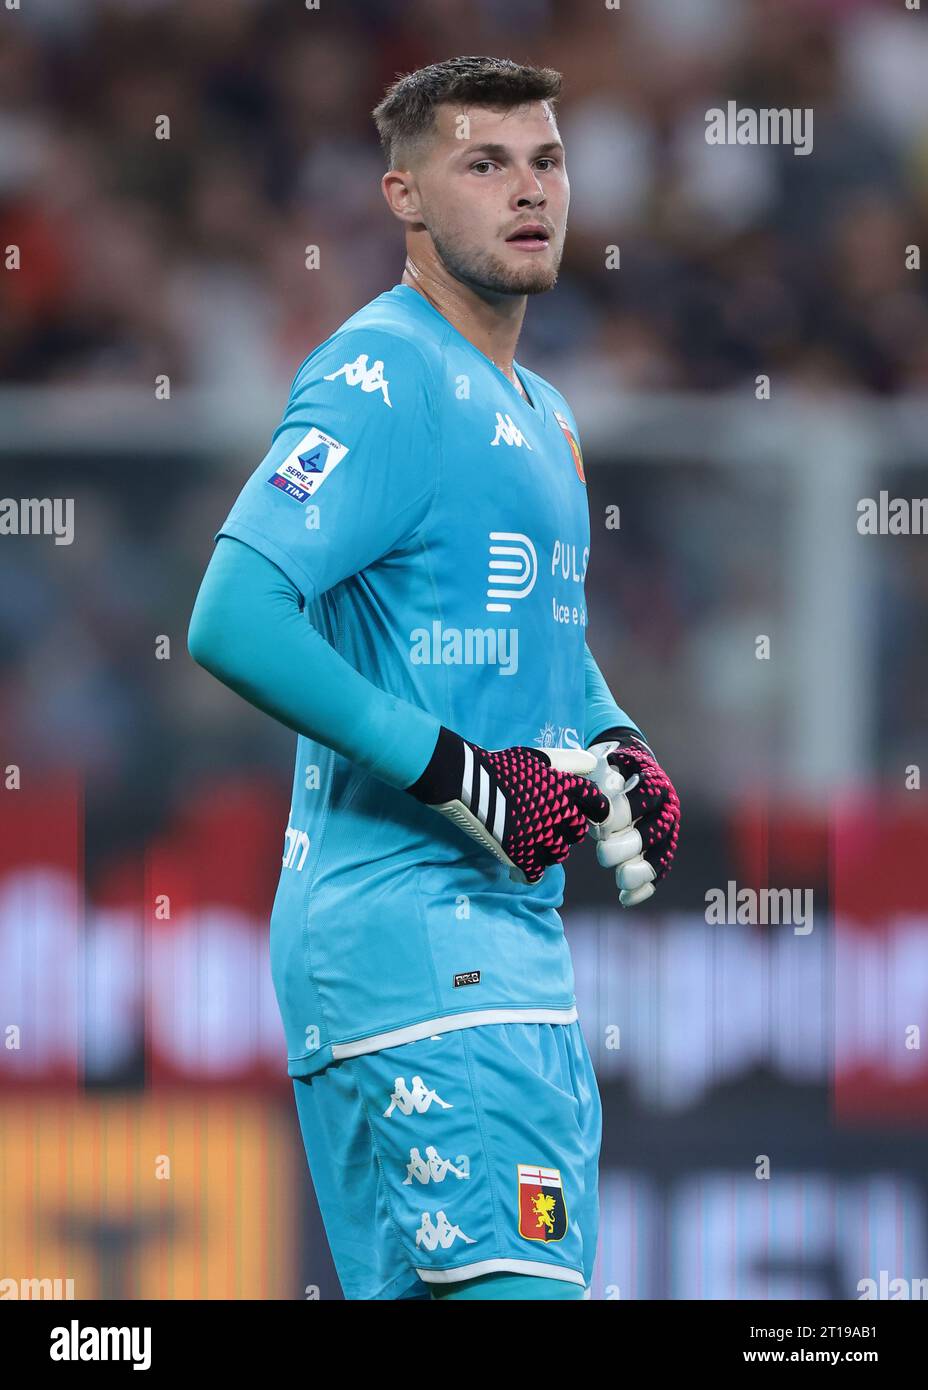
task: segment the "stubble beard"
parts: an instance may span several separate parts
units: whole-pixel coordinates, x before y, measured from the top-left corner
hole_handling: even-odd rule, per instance
[[[509,295],[534,295],[549,291],[556,285],[563,246],[555,253],[554,258],[545,265],[531,263],[531,252],[526,264],[520,268],[511,267],[493,252],[479,252],[452,245],[441,232],[429,227],[429,232],[439,258],[452,276],[476,290]]]

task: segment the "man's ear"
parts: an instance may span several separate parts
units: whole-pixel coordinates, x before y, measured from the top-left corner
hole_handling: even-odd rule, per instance
[[[419,195],[414,176],[408,171],[390,170],[383,177],[381,183],[382,192],[390,210],[399,220],[409,223],[421,223]]]

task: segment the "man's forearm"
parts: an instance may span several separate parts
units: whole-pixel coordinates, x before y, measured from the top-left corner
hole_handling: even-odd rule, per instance
[[[324,744],[397,788],[405,789],[419,777],[434,751],[441,723],[433,715],[375,686],[350,665],[308,621],[295,586],[270,560],[239,540],[225,536],[218,541],[198,594],[188,630],[188,648],[193,659],[248,701],[294,731]]]
[[[624,728],[637,732],[648,742],[643,732],[634,720],[618,706],[589,648],[585,644],[585,675],[586,685],[584,746],[589,747],[612,730]]]

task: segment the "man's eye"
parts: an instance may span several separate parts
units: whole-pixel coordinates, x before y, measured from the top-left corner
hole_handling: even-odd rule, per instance
[[[471,166],[472,170],[479,170],[481,167],[486,168],[492,167],[492,161],[486,160],[476,162]]]
[[[551,157],[542,157],[537,163],[545,164],[552,168],[556,167],[556,160]]]

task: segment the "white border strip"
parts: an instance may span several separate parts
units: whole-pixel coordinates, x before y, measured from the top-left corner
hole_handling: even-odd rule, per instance
[[[332,1044],[332,1059],[347,1058],[449,1032],[480,1025],[518,1022],[566,1024],[578,1021],[576,1005],[566,1010],[537,1008],[521,1009],[498,1008],[444,1016],[399,1028],[350,1042]]]
[[[447,1270],[434,1270],[416,1267],[416,1273],[425,1283],[446,1284],[474,1278],[488,1273],[503,1271],[557,1279],[579,1285],[586,1290],[586,1282],[582,1273],[572,1269],[541,1262],[515,1259],[491,1259]]]

